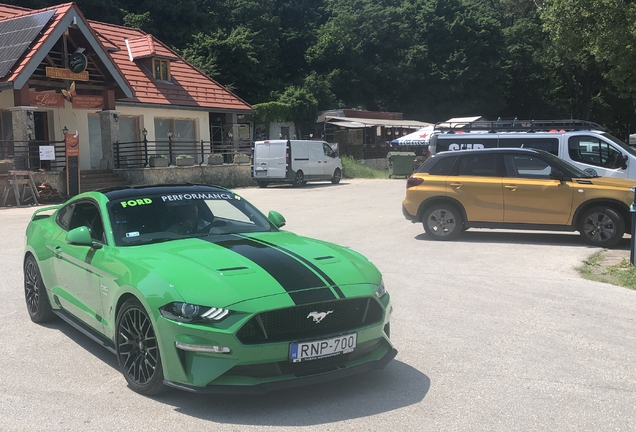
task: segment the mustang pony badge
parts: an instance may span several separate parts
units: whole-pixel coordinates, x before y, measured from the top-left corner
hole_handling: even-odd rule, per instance
[[[333,312],[334,311],[321,312],[313,311],[308,314],[307,318],[313,318],[314,323],[318,324],[319,323],[329,314]]]

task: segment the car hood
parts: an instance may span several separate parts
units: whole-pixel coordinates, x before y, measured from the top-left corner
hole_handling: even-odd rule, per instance
[[[145,273],[163,280],[186,302],[217,307],[227,307],[243,301],[278,295],[283,295],[283,304],[299,304],[346,297],[341,288],[353,284],[380,284],[381,276],[376,267],[361,255],[347,248],[281,231],[283,232],[214,236],[178,240],[155,244],[123,249],[123,254],[131,253],[136,264],[143,267]]]

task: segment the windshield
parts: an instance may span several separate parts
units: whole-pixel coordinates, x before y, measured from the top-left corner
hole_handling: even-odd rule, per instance
[[[632,155],[636,156],[636,151],[633,147],[629,146],[619,139],[608,133],[604,132],[601,135],[620,147],[623,150],[627,152]]]
[[[111,224],[116,244],[120,246],[126,246],[155,243],[186,238],[243,233],[262,232],[275,230],[266,217],[252,205],[234,193],[228,192],[218,193],[183,193],[160,195],[150,195],[132,199],[128,198],[115,200],[108,204]]]

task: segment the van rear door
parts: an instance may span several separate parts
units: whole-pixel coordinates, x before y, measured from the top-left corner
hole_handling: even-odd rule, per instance
[[[270,141],[256,141],[254,147],[254,170],[253,177],[256,179],[284,179],[286,176],[287,155],[286,146],[287,142],[284,140],[274,140]]]

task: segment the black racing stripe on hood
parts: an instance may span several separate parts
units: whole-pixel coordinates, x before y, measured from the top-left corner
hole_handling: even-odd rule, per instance
[[[231,236],[231,238],[214,242],[213,237],[202,238],[234,252],[250,260],[262,268],[276,280],[289,294],[296,304],[304,304],[312,296],[308,294],[296,293],[305,289],[324,287],[324,289],[317,290],[317,301],[332,300],[336,298],[332,291],[326,286],[324,281],[305,264],[279,250],[243,237]]]
[[[335,282],[323,271],[313,263],[305,258],[290,250],[279,246],[261,239],[257,239],[256,241],[280,250],[295,257],[295,258],[304,263],[321,276],[331,287],[336,293],[339,298],[345,298],[344,294]]]

